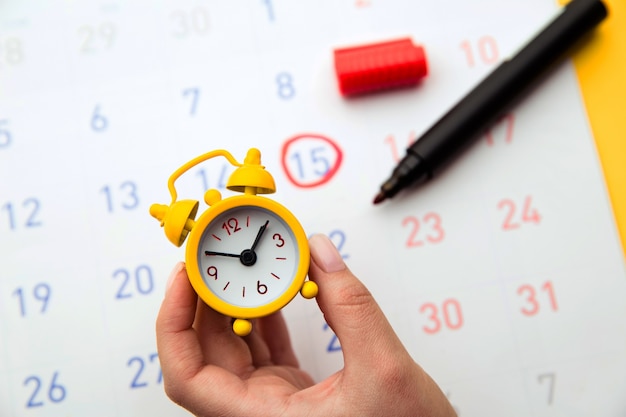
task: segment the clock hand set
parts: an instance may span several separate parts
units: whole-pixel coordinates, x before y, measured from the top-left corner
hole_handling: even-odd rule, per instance
[[[233,257],[240,258],[241,254],[235,254],[219,252],[211,251],[205,251],[205,255],[210,256],[220,256]]]
[[[259,242],[261,237],[266,229],[269,223],[269,220],[267,220],[264,225],[262,225],[259,231],[251,248],[249,249],[252,251],[254,251],[256,247]]]
[[[209,251],[205,251],[205,255],[210,256],[219,256],[232,257],[239,258],[242,264],[246,266],[251,266],[255,264],[257,259],[256,253],[254,251],[266,229],[269,223],[268,219],[260,228],[254,241],[250,249],[246,249],[241,252],[241,254],[234,254],[221,252]]]

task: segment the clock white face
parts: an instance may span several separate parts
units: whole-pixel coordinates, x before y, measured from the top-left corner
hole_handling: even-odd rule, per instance
[[[290,286],[295,276],[300,259],[295,237],[290,227],[276,214],[264,208],[253,206],[239,206],[228,210],[218,216],[208,225],[200,239],[198,250],[198,263],[204,283],[217,297],[230,304],[241,307],[258,307],[269,303],[281,296]]]

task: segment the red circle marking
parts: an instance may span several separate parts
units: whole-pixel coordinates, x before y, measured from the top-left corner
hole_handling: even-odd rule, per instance
[[[329,181],[336,173],[340,167],[343,157],[342,151],[336,143],[331,139],[319,134],[308,134],[300,134],[290,138],[283,145],[281,152],[281,163],[284,171],[289,180],[296,186],[303,188],[311,188],[319,186]],[[329,144],[336,154],[336,158],[334,164],[330,167],[326,173],[317,180],[312,182],[304,183],[296,179],[291,173],[286,163],[289,147],[297,141],[310,139],[311,138],[318,139]]]

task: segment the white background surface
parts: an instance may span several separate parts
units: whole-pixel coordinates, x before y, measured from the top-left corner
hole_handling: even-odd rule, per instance
[[[278,182],[275,197],[300,219],[308,234],[330,233],[349,265],[374,294],[412,355],[440,384],[461,416],[620,416],[626,414],[626,282],[622,254],[595,149],[572,67],[567,63],[438,179],[414,193],[405,193],[378,207],[370,201],[409,141],[424,130],[489,71],[546,23],[558,10],[551,1],[309,1],[242,1],[76,2],[3,2],[0,6],[0,398],[0,416],[186,416],[162,394],[153,326],[169,271],[185,252],[170,245],[147,209],[153,202],[168,203],[167,178],[182,163],[212,149],[225,148],[241,161],[249,147],[261,148],[264,164]],[[409,35],[426,49],[430,73],[418,88],[346,100],[338,95],[332,64],[332,48],[396,38]],[[341,354],[314,301],[297,298],[285,311],[301,364],[319,380],[341,368]],[[179,197],[201,199],[205,186],[223,188],[225,161],[215,160],[180,179]],[[334,176],[326,178],[323,172],[339,158],[331,144],[307,135],[328,137],[344,156]],[[289,180],[286,170],[306,185],[327,178],[323,185],[304,188]],[[304,136],[288,149],[283,168],[281,149],[296,135]]]

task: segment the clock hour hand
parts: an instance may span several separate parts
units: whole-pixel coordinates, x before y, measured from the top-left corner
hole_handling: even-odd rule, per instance
[[[261,238],[267,227],[269,223],[269,220],[267,220],[264,225],[261,226],[253,244],[251,248],[250,247],[250,251],[254,252],[255,249]]]
[[[205,255],[210,256],[222,256],[231,257],[240,258],[241,255],[239,254],[235,254],[219,252],[211,251],[205,251]]]

